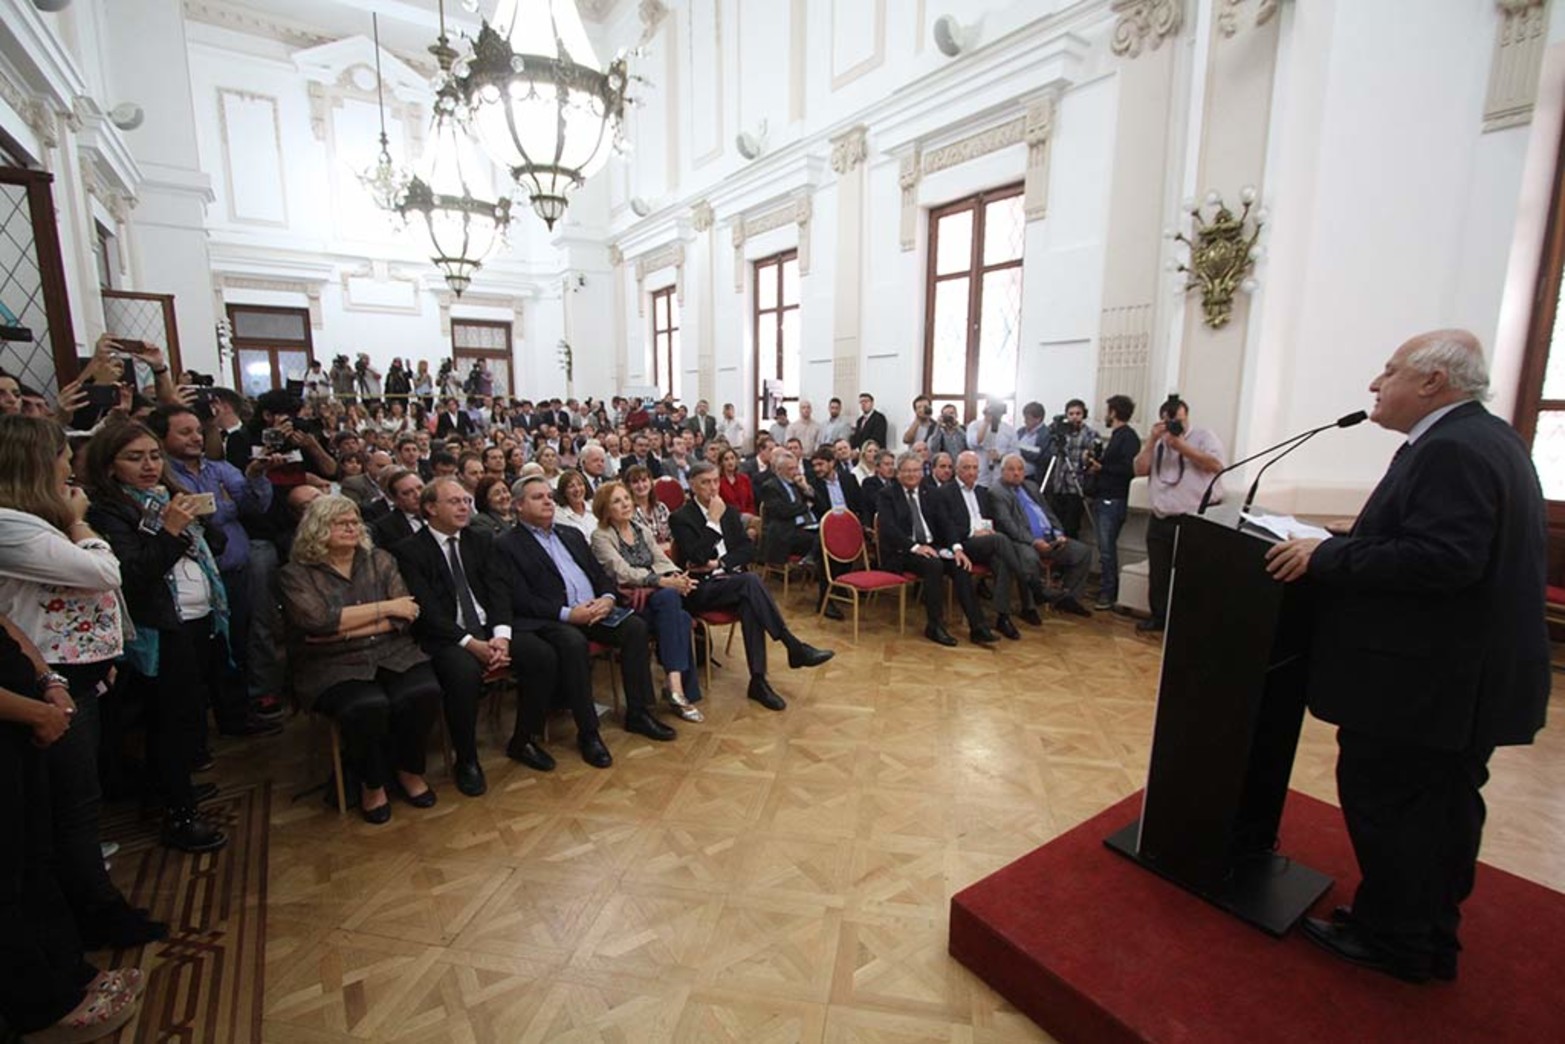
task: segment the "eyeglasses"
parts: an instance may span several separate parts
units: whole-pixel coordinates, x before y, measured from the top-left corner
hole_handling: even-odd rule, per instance
[[[335,529],[354,530],[362,528],[363,524],[361,520],[355,519],[338,519],[331,522],[331,527]]]

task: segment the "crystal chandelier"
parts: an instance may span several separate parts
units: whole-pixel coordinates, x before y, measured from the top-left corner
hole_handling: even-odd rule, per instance
[[[381,52],[378,34],[378,15],[372,14],[372,26],[375,54],[375,66],[377,101],[380,124],[379,144],[380,148],[376,163],[357,175],[359,181],[369,193],[376,206],[386,211],[395,211],[408,181],[408,174],[394,164],[389,151],[389,142],[385,125]]]
[[[457,120],[457,100],[448,86],[437,95],[433,130],[426,169],[408,182],[395,210],[407,221],[420,217],[434,248],[432,259],[455,294],[461,296],[484,261],[503,241],[511,219],[511,198],[503,196],[495,203],[475,193],[476,176],[488,163],[477,153]]]
[[[625,60],[619,56],[602,72],[573,0],[500,0],[492,22],[483,22],[471,53],[454,60],[449,81],[459,95],[481,144],[531,198],[533,208],[550,229],[566,210],[568,194],[604,165],[619,140],[629,78]]]

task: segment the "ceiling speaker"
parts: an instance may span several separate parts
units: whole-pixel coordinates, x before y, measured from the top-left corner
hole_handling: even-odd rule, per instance
[[[767,122],[762,120],[755,134],[742,130],[736,137],[736,149],[743,158],[748,161],[753,161],[760,157],[765,150],[767,138]]]
[[[109,119],[117,128],[123,131],[131,131],[142,125],[145,115],[143,108],[138,104],[127,102],[116,106],[109,112]]]
[[[70,5],[71,0],[33,0],[34,6],[41,11],[51,13],[58,12],[63,10]]]
[[[940,52],[948,57],[958,57],[969,44],[968,32],[954,16],[948,14],[940,17],[934,23],[932,29],[933,40]]]
[[[630,202],[630,208],[636,216],[643,218],[647,217],[652,211],[652,205],[645,198],[637,196],[632,198]]]

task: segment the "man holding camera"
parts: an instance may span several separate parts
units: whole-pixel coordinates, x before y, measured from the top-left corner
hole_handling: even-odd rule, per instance
[[[1053,455],[1055,465],[1044,493],[1051,507],[1060,519],[1066,535],[1073,539],[1079,538],[1085,500],[1082,480],[1087,472],[1087,463],[1101,443],[1100,435],[1086,422],[1088,408],[1081,399],[1072,399],[1066,405],[1065,413],[1056,419],[1049,429],[1048,452]],[[1040,471],[1048,470],[1046,461],[1040,467]]]
[[[941,408],[938,421],[925,441],[932,455],[947,454],[954,460],[958,459],[962,453],[969,450],[965,431],[959,420],[956,405],[949,403]]]
[[[1149,490],[1152,511],[1146,538],[1149,563],[1149,599],[1152,616],[1138,624],[1138,631],[1149,634],[1164,630],[1176,534],[1183,516],[1197,511],[1207,486],[1225,466],[1226,453],[1219,439],[1209,431],[1189,426],[1188,405],[1174,392],[1159,408],[1159,419],[1135,460],[1135,475],[1150,477]],[[1222,499],[1221,483],[1213,488],[1214,503]]]
[[[1009,408],[1004,401],[992,397],[987,400],[979,417],[968,425],[966,433],[968,448],[979,454],[980,464],[980,483],[992,488],[998,481],[1001,462],[1006,455],[1017,450],[1017,437],[1014,427],[1003,420]]]
[[[921,442],[927,445],[936,428],[933,418],[932,404],[928,396],[920,395],[913,402],[914,418],[902,436],[903,443],[911,449]]]

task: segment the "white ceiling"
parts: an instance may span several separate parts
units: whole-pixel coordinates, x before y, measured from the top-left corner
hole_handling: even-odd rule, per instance
[[[404,57],[428,59],[427,49],[439,31],[438,0],[183,0],[187,18],[280,37],[304,45],[371,33],[371,14],[379,15],[382,45]],[[448,32],[455,40],[461,30],[475,36],[478,28],[478,15],[465,10],[461,0],[444,0]],[[578,0],[578,8],[589,23],[606,21],[626,0]],[[486,14],[493,12],[496,0],[481,0],[479,10]]]

